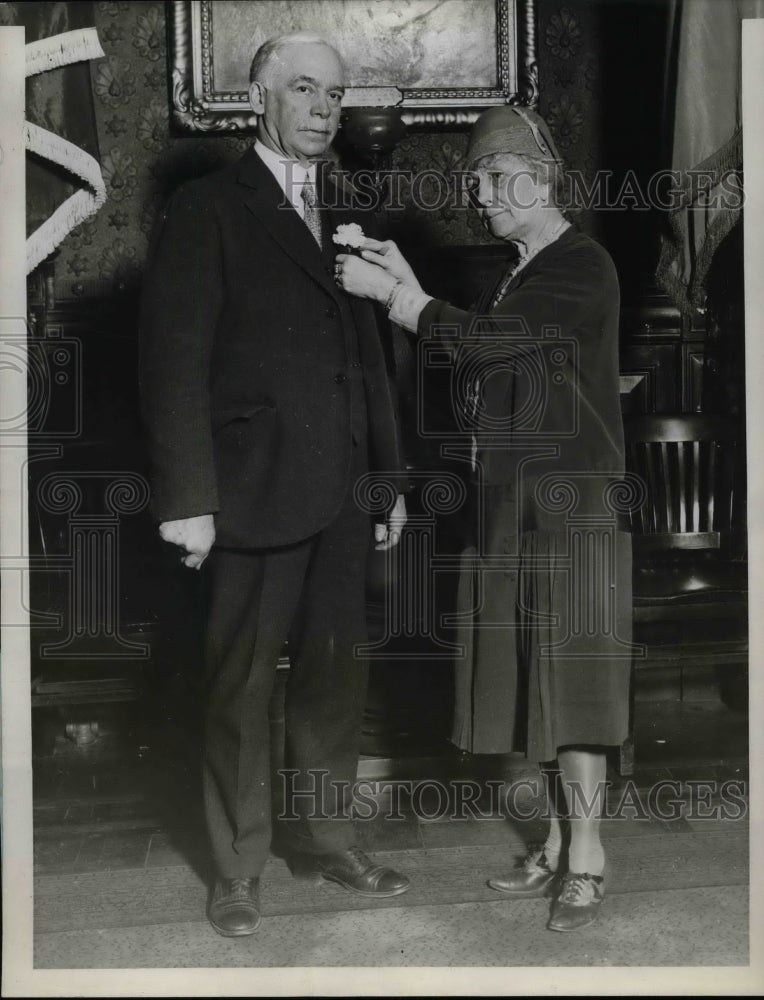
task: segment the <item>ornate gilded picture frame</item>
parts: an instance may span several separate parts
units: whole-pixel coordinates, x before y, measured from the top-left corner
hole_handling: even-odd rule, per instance
[[[173,122],[179,131],[198,133],[251,131],[253,127],[247,96],[247,73],[252,54],[265,38],[298,30],[314,31],[334,42],[346,61],[349,85],[344,106],[401,106],[404,123],[421,127],[454,126],[471,123],[486,106],[507,103],[535,104],[537,99],[536,41],[534,0],[240,0],[175,0],[171,5],[169,52]]]

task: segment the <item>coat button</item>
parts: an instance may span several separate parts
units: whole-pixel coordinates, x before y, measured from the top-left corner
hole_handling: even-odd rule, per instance
[[[336,311],[332,308],[330,307],[326,309],[325,316],[330,319],[334,319],[336,316]]]
[[[337,384],[343,384],[347,379],[347,374],[340,372],[334,376],[334,382]]]

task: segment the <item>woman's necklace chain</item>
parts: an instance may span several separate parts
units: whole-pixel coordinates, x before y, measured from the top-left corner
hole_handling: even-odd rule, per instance
[[[491,308],[495,308],[503,299],[510,284],[515,277],[540,251],[550,244],[566,229],[570,226],[569,220],[563,219],[547,237],[542,240],[531,250],[521,257],[510,267],[494,297]]]
[[[544,248],[550,244],[566,229],[570,226],[569,220],[563,219],[546,238],[541,241],[530,251],[523,256],[509,269],[491,303],[491,309],[495,308],[503,299],[511,282],[520,270],[524,267]],[[465,404],[465,411],[470,418],[475,419],[479,410],[481,389],[479,375],[472,382],[468,389]],[[473,433],[472,438],[471,461],[473,471],[476,467],[477,440]]]

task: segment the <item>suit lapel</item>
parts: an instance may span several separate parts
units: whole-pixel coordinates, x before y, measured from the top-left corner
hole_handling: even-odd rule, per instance
[[[314,238],[302,219],[288,202],[277,181],[255,151],[251,149],[244,156],[240,162],[237,178],[240,185],[244,204],[261,222],[269,234],[294,261],[337,300],[338,290],[331,276],[327,272]]]
[[[339,225],[355,222],[362,224],[364,220],[363,214],[352,208],[352,191],[336,182],[329,167],[325,167],[319,174],[319,195],[321,204],[326,206],[326,212],[328,219],[328,240],[331,247],[331,237]]]
[[[319,189],[321,203],[327,207],[326,212],[328,223],[325,228],[325,239],[328,247],[340,252],[340,248],[332,243],[332,236],[338,226],[356,222],[363,228],[364,213],[352,208],[352,191],[342,188],[335,182],[329,167],[320,172]],[[359,345],[363,356],[365,352],[365,338],[370,331],[377,337],[376,313],[371,301],[342,293],[349,302],[357,327],[359,338]]]

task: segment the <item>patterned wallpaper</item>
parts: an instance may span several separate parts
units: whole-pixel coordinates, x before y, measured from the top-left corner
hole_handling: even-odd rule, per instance
[[[169,136],[165,20],[164,4],[154,2],[95,2],[96,26],[107,58],[92,63],[91,74],[102,168],[109,198],[97,216],[79,226],[62,244],[56,263],[57,295],[62,298],[81,297],[127,288],[139,277],[153,224],[161,205],[182,180],[201,175],[238,157],[252,139],[231,137],[179,138]],[[565,5],[540,0],[538,33],[540,106],[568,163],[589,175],[600,165],[601,129],[597,95],[602,80],[596,5],[576,2]],[[448,205],[436,213],[409,208],[394,223],[392,235],[407,234],[409,239],[439,245],[479,244],[487,239],[472,212]],[[445,174],[462,168],[467,141],[467,131],[448,133],[410,133],[396,150],[392,166],[406,170],[436,169]],[[596,231],[596,220],[584,217],[583,228]]]

